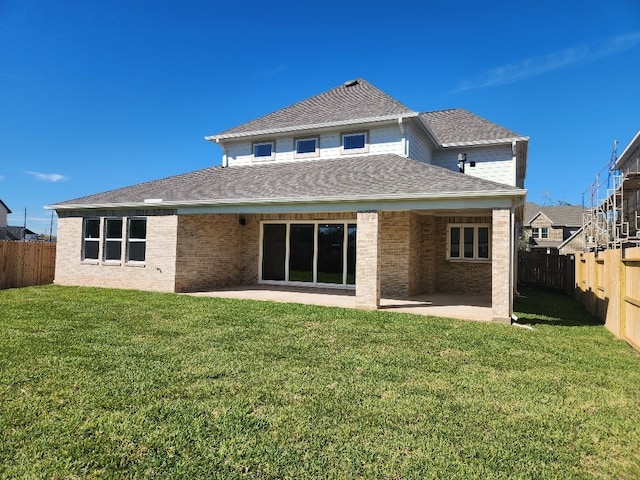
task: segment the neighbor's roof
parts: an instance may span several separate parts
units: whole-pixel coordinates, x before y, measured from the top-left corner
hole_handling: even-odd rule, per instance
[[[583,223],[583,207],[578,205],[546,206],[541,206],[532,202],[526,202],[524,210],[524,224],[528,225],[541,213],[549,219],[554,226],[581,226]]]
[[[638,158],[640,151],[640,131],[639,129],[633,138],[625,148],[617,160],[615,166],[616,169],[622,169],[625,163]]]
[[[6,204],[0,199],[0,205],[2,205],[9,214],[12,213],[12,212]]]
[[[231,205],[266,203],[277,203],[359,201],[453,198],[480,196],[487,198],[508,197],[520,197],[526,194],[525,190],[463,174],[395,155],[370,155],[318,160],[229,167],[213,167],[50,205],[48,208],[72,210],[78,208],[102,208],[126,206],[165,207],[181,207],[224,204]]]
[[[439,144],[444,147],[511,142],[515,140],[523,141],[529,139],[464,109],[458,108],[438,111],[421,113],[420,118],[427,126]]]
[[[404,117],[418,116],[418,113],[410,109],[363,79],[358,79],[346,83],[325,92],[217,134],[207,137],[208,140],[216,140],[282,132],[330,126],[344,125]]]
[[[29,229],[24,227],[14,226],[6,226],[6,235],[9,240],[22,240],[25,235],[35,235],[35,232]]]

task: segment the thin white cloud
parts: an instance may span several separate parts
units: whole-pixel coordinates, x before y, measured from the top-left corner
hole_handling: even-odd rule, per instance
[[[280,65],[270,69],[258,72],[253,76],[257,77],[263,77],[276,75],[287,70],[288,69],[287,65]]]
[[[44,173],[29,171],[24,171],[23,173],[29,174],[37,180],[41,181],[54,183],[67,180],[67,177],[56,173]]]
[[[4,180],[6,177],[5,175],[0,175],[0,181]]]
[[[490,69],[474,79],[465,81],[451,93],[456,93],[467,90],[499,85],[509,84],[573,65],[589,63],[640,45],[640,31],[621,35],[579,46],[566,49],[562,51],[523,60],[519,62]]]

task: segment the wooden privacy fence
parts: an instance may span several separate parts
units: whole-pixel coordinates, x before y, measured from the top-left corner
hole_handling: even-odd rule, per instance
[[[569,294],[573,294],[574,284],[574,263],[575,259],[573,255],[556,255],[534,252],[518,252],[518,281],[532,285],[538,285],[562,290]]]
[[[577,256],[575,272],[576,278],[576,298],[584,304],[589,311],[605,322],[606,328],[619,338],[624,339],[640,352],[640,247],[635,248],[606,250],[601,252],[584,253]]]
[[[0,241],[0,289],[14,288],[52,283],[54,279],[55,267],[56,246],[54,243],[7,241]]]

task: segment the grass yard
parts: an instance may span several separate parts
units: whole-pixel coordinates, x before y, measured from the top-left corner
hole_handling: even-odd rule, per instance
[[[568,298],[543,291],[527,290],[517,306],[520,322],[534,326],[533,331],[516,327],[402,314],[114,290],[48,286],[0,291],[0,478],[332,478],[445,479],[556,478],[640,478],[640,355],[623,342],[615,339],[578,305]]]

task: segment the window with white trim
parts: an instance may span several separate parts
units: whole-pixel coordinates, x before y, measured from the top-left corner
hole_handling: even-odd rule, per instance
[[[269,160],[275,158],[275,145],[273,141],[267,142],[257,142],[253,144],[253,155],[254,159],[259,160]]]
[[[101,257],[104,263],[119,264],[123,259],[123,250],[126,237],[126,262],[144,262],[146,257],[146,244],[147,228],[146,217],[128,217],[85,218],[83,224],[82,251],[81,260],[97,264]],[[126,233],[124,228],[126,224]]]
[[[99,260],[100,231],[100,219],[96,218],[85,218],[83,228],[83,237],[82,260]]]
[[[355,153],[364,152],[368,151],[368,132],[351,132],[341,134],[341,151],[344,153]]]
[[[535,227],[533,228],[532,229],[532,234],[533,238],[544,239],[548,238],[548,227]]]
[[[121,261],[122,257],[122,228],[123,222],[122,218],[106,218],[104,224],[104,261]]]
[[[316,156],[319,154],[318,143],[318,137],[312,137],[310,138],[300,138],[295,140],[295,157],[303,157]]]
[[[127,261],[144,262],[146,257],[146,234],[147,236],[146,222],[146,218],[128,218],[127,239]]]
[[[452,260],[475,261],[482,261],[489,260],[491,256],[490,247],[490,227],[486,224],[449,224],[447,234],[448,239],[447,250],[447,259]]]

